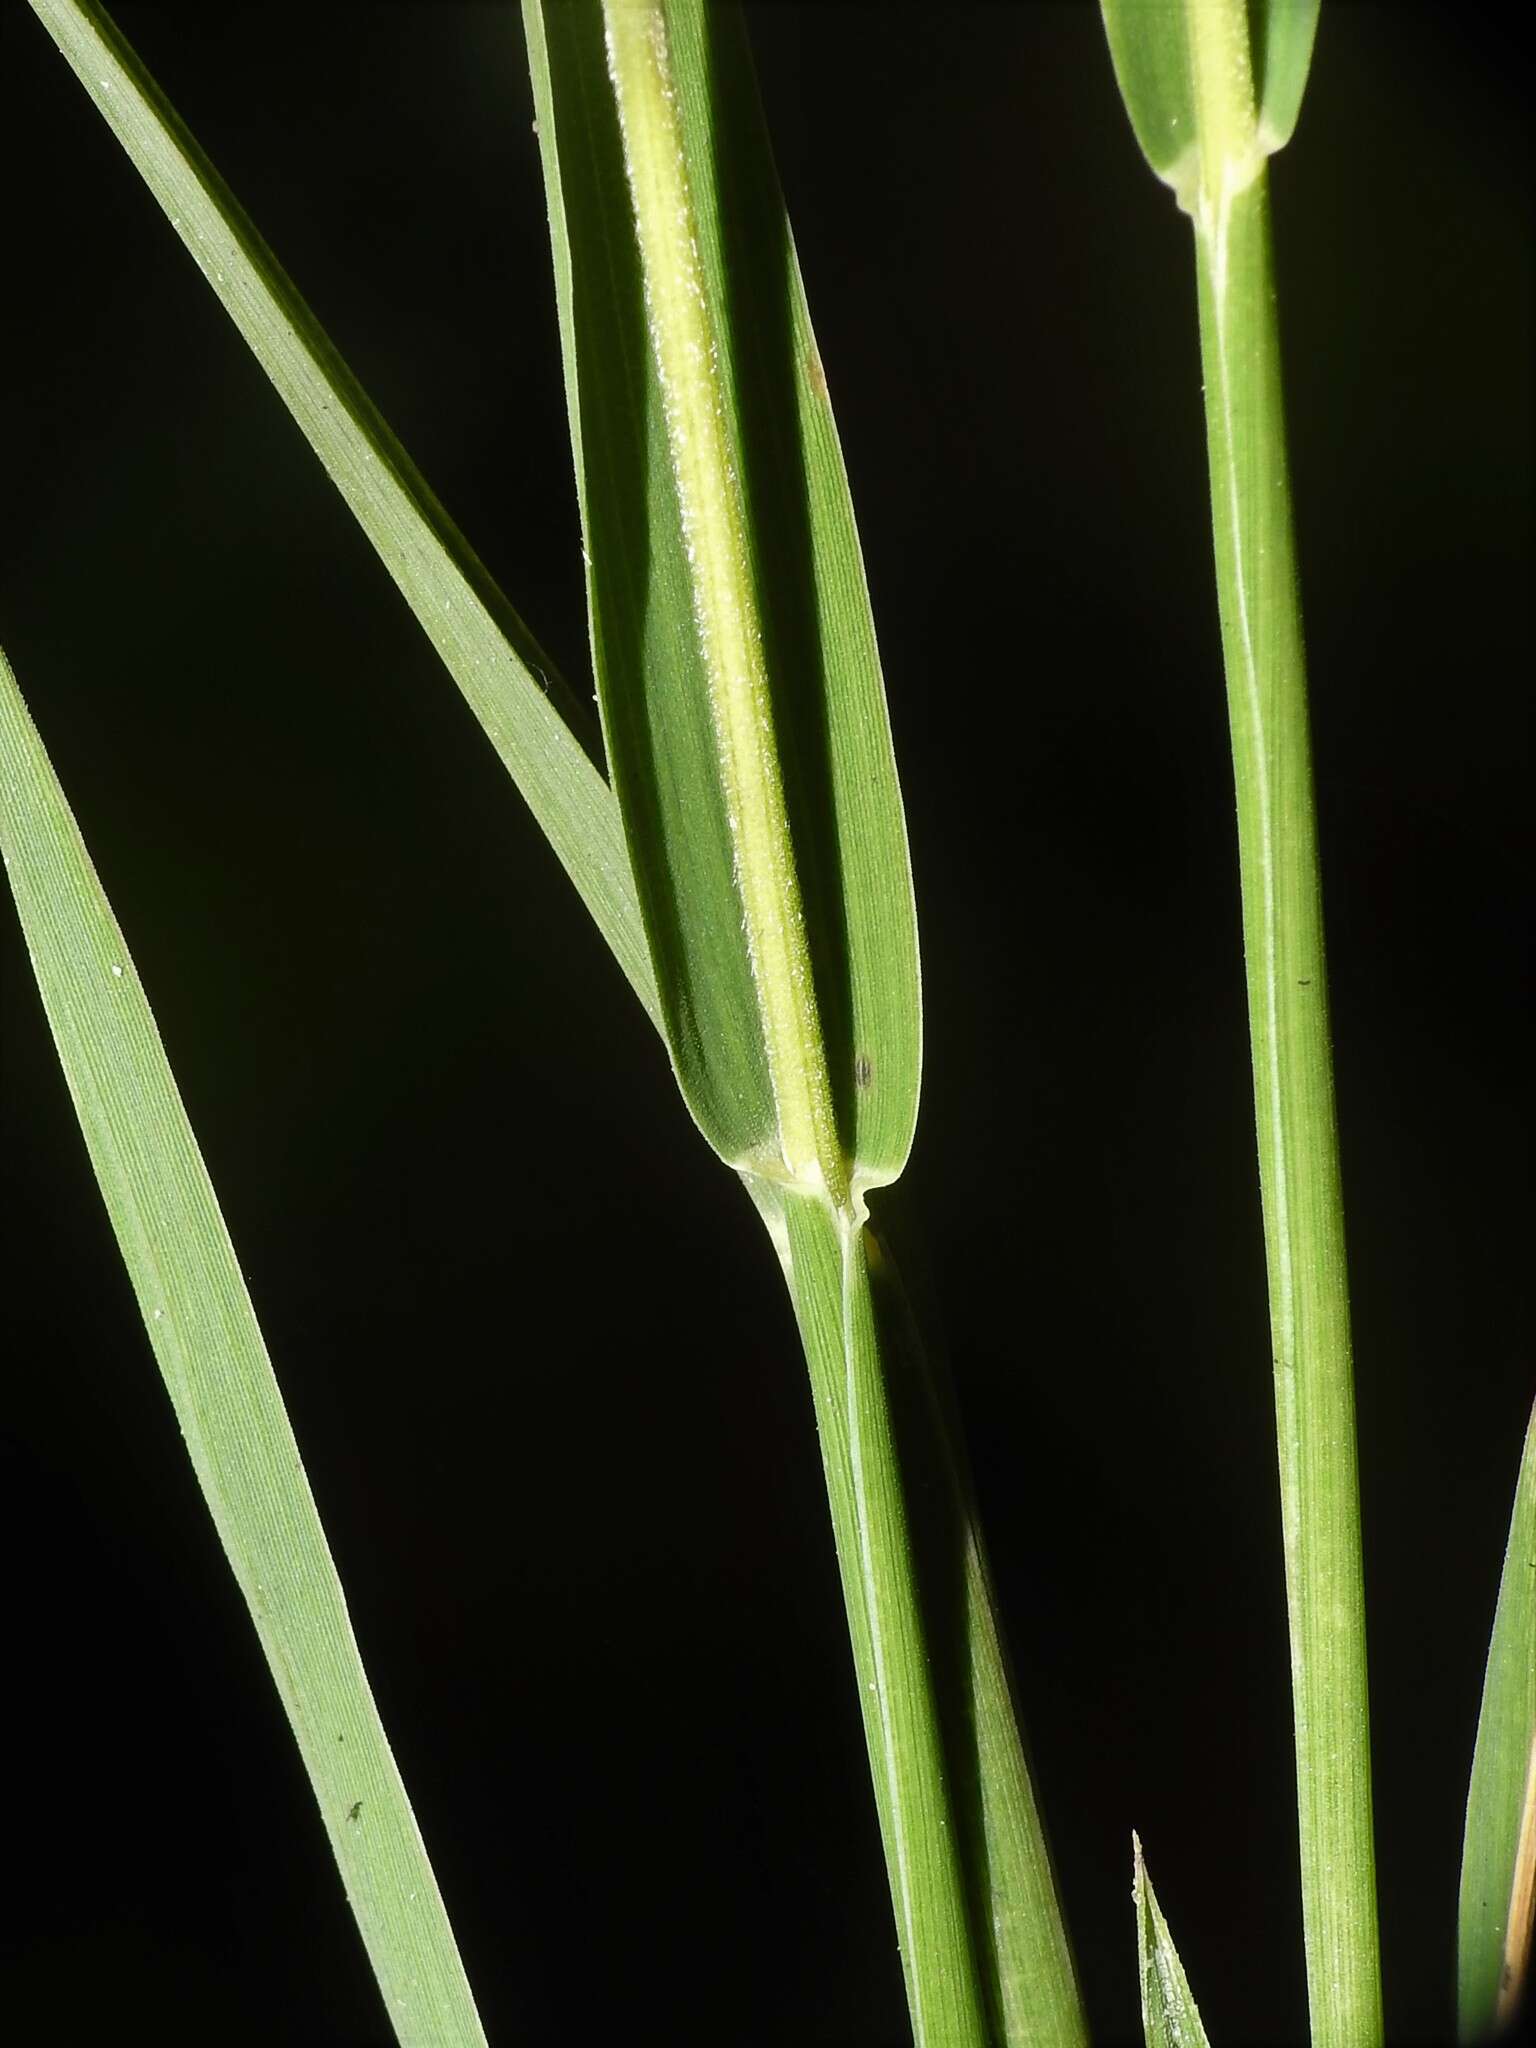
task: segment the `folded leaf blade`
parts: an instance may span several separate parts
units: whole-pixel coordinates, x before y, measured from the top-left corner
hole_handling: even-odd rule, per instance
[[[904,825],[849,495],[735,12],[684,4],[531,4],[526,13],[551,211],[597,670],[606,736],[678,1077],[697,1123],[732,1165],[804,1185],[893,1179],[910,1147],[920,1060],[915,929]],[[613,230],[625,218],[637,224],[632,244]]]
[[[1235,191],[1251,180],[1266,157],[1284,146],[1295,129],[1310,66],[1321,0],[1100,0],[1115,74],[1137,139],[1151,168],[1173,190],[1186,211],[1194,212],[1201,189],[1213,203],[1223,186]]]

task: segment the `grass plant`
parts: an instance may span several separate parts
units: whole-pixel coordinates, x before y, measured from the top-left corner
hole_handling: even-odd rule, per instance
[[[748,1195],[783,1274],[806,1359],[911,2034],[923,2048],[1017,2048],[1086,2042],[1097,1973],[1078,1975],[1040,1809],[1041,1778],[1029,1762],[954,1395],[908,1301],[884,1206],[914,1144],[924,1033],[908,835],[848,478],[738,16],[703,0],[525,0],[524,20],[549,221],[600,728],[445,511],[209,160],[96,0],[31,2],[323,465],[507,770],[663,1045],[696,1128]],[[1111,48],[1138,139],[1195,224],[1214,535],[1231,714],[1290,1630],[1306,1957],[1316,2042],[1366,2048],[1381,2038],[1358,1484],[1318,858],[1279,375],[1265,162],[1297,122],[1316,6],[1141,8],[1106,3]],[[275,1680],[397,2040],[430,2048],[485,2039],[471,1992],[488,1939],[464,1939],[467,1973],[363,1667],[337,1573],[233,1247],[123,935],[6,664],[0,672],[0,837],[50,1026],[118,1243],[206,1503]],[[1529,1436],[1487,1670],[1462,1865],[1461,2028],[1476,2040],[1514,2012],[1529,1934],[1536,1748]],[[1133,1916],[1114,1932],[1126,1984],[1138,1976],[1147,2048],[1206,2038],[1136,1841]],[[697,1245],[686,1241],[633,1313],[681,1319]],[[560,1363],[581,1356],[579,1304],[563,1302],[545,1350]],[[526,1329],[535,1262],[511,1245],[509,1287]],[[613,1678],[615,1739],[634,1723],[637,1670]],[[1067,1783],[1051,1800],[1058,1843],[1075,1832]],[[508,1149],[514,1194],[537,1177],[537,1158]],[[520,1975],[539,1957],[492,1915]],[[1053,1654],[1027,1641],[1026,1692]],[[519,1835],[508,1854],[538,1864],[538,1839]],[[432,1795],[431,1845],[454,1831]]]

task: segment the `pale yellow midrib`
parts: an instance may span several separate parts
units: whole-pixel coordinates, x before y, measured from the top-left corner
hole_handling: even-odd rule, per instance
[[[1185,0],[1184,19],[1191,70],[1200,187],[1206,206],[1219,206],[1251,183],[1263,161],[1256,116],[1247,0]]]
[[[718,343],[704,286],[663,11],[645,0],[605,0],[606,41],[637,225],[649,324],[684,535],[692,595],[750,963],[760,1016],[785,1175],[797,1184],[846,1199],[848,1172],[837,1141],[771,709],[740,481],[732,457]]]

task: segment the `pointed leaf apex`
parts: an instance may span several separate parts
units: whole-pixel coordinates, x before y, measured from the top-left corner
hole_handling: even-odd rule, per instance
[[[1148,1875],[1139,1836],[1133,1831],[1133,1896],[1136,1913],[1139,1974],[1145,2048],[1209,2048],[1209,2042],[1171,1936]]]
[[[1466,2043],[1493,2038],[1517,2019],[1522,1999],[1528,1995],[1533,1913],[1536,1909],[1536,1411],[1533,1407],[1525,1438],[1488,1656],[1467,1803],[1459,1906],[1458,1973],[1459,2038]]]

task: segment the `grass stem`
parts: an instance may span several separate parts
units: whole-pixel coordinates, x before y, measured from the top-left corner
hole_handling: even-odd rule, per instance
[[[1215,555],[1236,785],[1247,982],[1268,1277],[1291,1655],[1305,1941],[1313,2037],[1319,2048],[1369,2048],[1382,2034],[1373,1847],[1365,1626],[1348,1297],[1304,660],[1286,457],[1267,187],[1262,161],[1235,159],[1214,186],[1202,179],[1194,210]]]
[[[896,1918],[916,2048],[991,2048],[993,2039],[963,1866],[961,1836],[946,1759],[882,1340],[870,1283],[869,1248],[863,1230],[824,1201],[767,1184],[752,1191],[778,1245],[805,1348],[880,1822]]]

